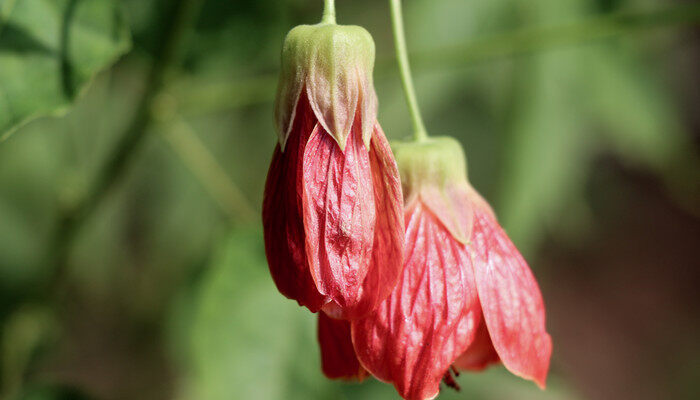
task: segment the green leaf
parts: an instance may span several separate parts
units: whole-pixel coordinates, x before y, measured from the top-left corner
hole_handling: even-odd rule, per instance
[[[191,366],[190,398],[221,400],[238,398],[266,400],[287,399],[334,399],[339,386],[325,379],[320,370],[320,358],[315,335],[315,316],[278,293],[269,275],[265,259],[261,233],[257,230],[241,231],[230,234],[203,280],[192,319],[191,346]]]
[[[597,116],[605,127],[604,138],[615,151],[632,164],[645,165],[661,173],[667,164],[691,146],[689,137],[683,129],[680,114],[669,89],[664,87],[646,65],[618,46],[615,52],[601,52],[599,56],[590,58],[588,64],[591,75],[591,112]]]
[[[521,62],[519,68],[521,75],[518,79],[523,82],[518,85],[514,119],[503,150],[505,161],[500,201],[497,208],[502,221],[509,234],[522,251],[527,254],[534,250],[547,227],[558,224],[565,214],[566,219],[576,218],[581,209],[575,205],[582,187],[589,159],[589,145],[581,129],[583,118],[578,112],[577,104],[569,101],[569,93],[575,92],[579,87],[578,77],[581,71],[579,52],[561,51],[546,54]]]
[[[4,139],[23,124],[39,116],[63,113],[95,74],[112,63],[129,49],[131,45],[129,33],[114,2],[109,0],[0,0],[0,140]]]

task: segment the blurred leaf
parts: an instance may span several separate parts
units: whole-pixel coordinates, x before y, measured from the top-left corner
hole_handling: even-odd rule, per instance
[[[687,146],[688,136],[682,129],[678,110],[673,107],[668,90],[657,79],[657,73],[642,61],[638,47],[627,48],[619,43],[606,43],[578,48],[555,50],[531,56],[520,62],[516,80],[522,83],[514,89],[512,121],[503,147],[504,165],[499,210],[505,226],[524,253],[533,252],[547,229],[575,238],[588,226],[589,212],[583,196],[586,179],[596,154],[613,148],[626,162],[646,167],[663,177],[675,157],[681,156]],[[545,21],[550,24],[562,19],[573,19],[587,12],[586,2],[580,0],[557,1],[557,7],[548,7],[548,2],[537,2],[528,7],[528,15],[538,23]]]
[[[677,110],[668,92],[664,90],[646,65],[624,49],[618,48],[615,52],[602,50],[588,60],[591,88],[591,110],[603,125],[605,138],[616,151],[627,160],[636,164],[644,164],[659,171],[675,156],[683,153],[685,147],[689,145],[689,138],[683,131]]]
[[[333,384],[323,378],[320,369],[320,358],[315,341],[315,317],[278,293],[268,273],[260,231],[235,231],[225,242],[203,280],[194,318],[191,338],[193,377],[190,398],[212,400],[240,398],[253,398],[261,400],[292,399],[333,399]]]
[[[516,89],[514,118],[503,149],[505,162],[499,207],[500,215],[509,234],[523,252],[528,253],[538,244],[544,229],[559,219],[566,208],[570,220],[575,209],[571,206],[580,193],[583,183],[583,172],[588,161],[587,142],[582,140],[580,127],[583,121],[575,103],[567,100],[570,93],[577,90],[576,82],[578,71],[577,54],[565,51],[548,54],[521,63],[519,79],[524,80]]]
[[[114,3],[109,0],[0,0],[0,139],[6,138],[18,127],[32,119],[43,115],[61,113],[98,71],[108,66],[129,49],[130,43],[128,31]]]

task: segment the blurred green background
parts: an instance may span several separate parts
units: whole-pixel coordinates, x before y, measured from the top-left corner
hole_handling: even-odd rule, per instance
[[[328,381],[321,373],[313,316],[277,292],[267,272],[259,216],[264,180],[276,138],[272,125],[272,109],[281,44],[286,32],[296,25],[320,20],[321,0],[0,0],[0,271],[0,399],[166,399],[189,400],[250,399],[396,399],[393,387],[370,380],[360,385]],[[700,399],[699,273],[700,205],[700,3],[672,0],[406,0],[404,4],[408,39],[419,98],[430,134],[456,136],[468,151],[470,180],[495,207],[505,227],[527,258],[542,287],[554,349],[548,388],[545,392],[497,367],[480,374],[461,374],[461,393],[443,389],[443,399]],[[395,64],[387,3],[374,0],[337,1],[338,23],[363,25],[373,34],[377,45],[376,86],[380,101],[379,119],[390,139],[410,135],[410,125]]]

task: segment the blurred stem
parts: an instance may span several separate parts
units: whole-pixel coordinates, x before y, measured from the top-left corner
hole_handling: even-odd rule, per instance
[[[202,0],[174,0],[168,13],[163,20],[164,28],[156,43],[160,44],[153,54],[153,62],[147,75],[145,88],[135,107],[136,113],[104,164],[98,171],[92,184],[84,197],[73,207],[66,210],[59,220],[53,239],[50,256],[55,260],[51,278],[48,283],[51,287],[39,296],[51,295],[61,286],[67,273],[67,261],[70,248],[81,228],[124,175],[136,151],[142,143],[152,119],[151,111],[153,102],[163,85],[165,75],[175,58],[177,49],[180,45],[185,32],[189,27]]]
[[[175,117],[174,121],[165,129],[161,129],[162,135],[201,183],[210,195],[231,218],[242,220],[247,223],[252,223],[257,220],[258,214],[245,197],[242,192],[228,176],[225,170],[202,142],[189,124],[180,117]]]
[[[332,24],[336,24],[335,1],[336,0],[324,0],[324,9],[322,19],[322,23]]]
[[[460,66],[473,64],[478,62],[561,47],[581,44],[666,26],[680,26],[697,24],[700,19],[700,4],[689,4],[664,7],[651,12],[627,12],[613,13],[563,25],[535,28],[525,28],[485,37],[469,43],[422,51],[416,54],[417,60],[429,62],[433,65],[449,65]]]
[[[400,0],[390,0],[391,16],[396,53],[402,84],[412,121],[414,132],[414,141],[425,141],[428,137],[420,112],[412,79],[408,56],[403,23],[403,19]]]
[[[599,41],[621,36],[644,32],[661,27],[679,27],[697,24],[700,20],[700,4],[690,4],[667,7],[649,12],[627,12],[610,14],[564,25],[530,29],[526,28],[480,38],[463,44],[410,52],[415,66],[433,68],[458,68],[532,52]],[[176,83],[176,95],[181,112],[190,115],[200,115],[215,112],[221,112],[253,104],[264,104],[273,100],[278,78],[277,75],[263,75],[256,77],[233,81],[227,76],[225,80],[215,81],[201,79],[183,78]],[[394,60],[377,58],[377,75],[385,74]]]

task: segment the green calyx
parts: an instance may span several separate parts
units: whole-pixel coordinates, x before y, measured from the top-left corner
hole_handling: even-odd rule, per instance
[[[373,85],[372,74],[375,57],[375,47],[372,37],[364,28],[357,26],[344,26],[331,23],[322,23],[314,25],[303,25],[295,27],[288,34],[283,45],[281,73],[275,107],[276,128],[280,137],[280,143],[283,149],[291,129],[298,102],[303,89],[320,124],[334,137],[340,148],[344,148],[357,113],[360,112],[363,139],[368,147],[374,124],[376,120],[377,100]]]
[[[463,184],[467,182],[467,170],[465,154],[459,142],[452,137],[430,137],[425,140],[416,142],[392,142],[391,146],[398,165],[405,197],[409,197],[413,193],[419,191],[421,187],[429,185],[441,188],[449,184]]]

